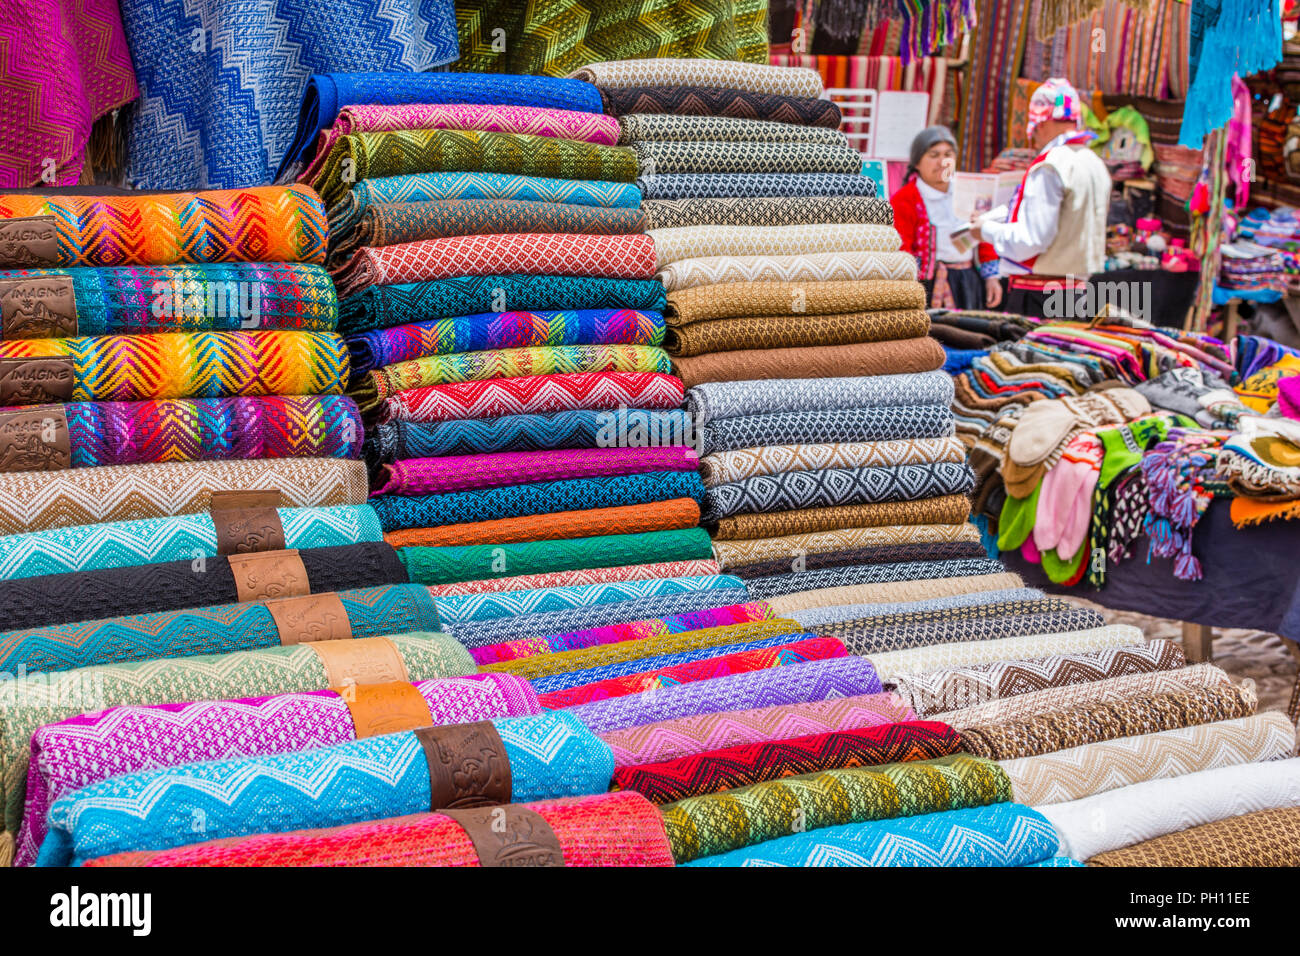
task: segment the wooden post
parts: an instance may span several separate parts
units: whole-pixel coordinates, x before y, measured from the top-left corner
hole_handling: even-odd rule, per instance
[[[1212,660],[1213,629],[1208,626],[1184,622],[1182,626],[1184,654],[1190,663],[1208,662]]]

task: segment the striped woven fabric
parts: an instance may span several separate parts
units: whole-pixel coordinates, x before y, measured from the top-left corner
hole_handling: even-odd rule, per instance
[[[0,196],[0,219],[53,215],[58,235],[58,260],[53,266],[111,266],[227,262],[303,262],[324,265],[327,229],[324,210],[315,192],[303,186],[269,186],[221,191],[94,196],[33,194]]]
[[[646,235],[653,239],[657,268],[661,270],[669,264],[680,260],[721,255],[782,255],[853,250],[881,252],[897,252],[900,242],[897,231],[891,226],[871,224],[805,224],[785,226],[758,226],[754,227],[706,225],[653,230]],[[810,296],[808,312],[818,312]],[[785,310],[788,314],[791,299],[787,298]]]
[[[754,282],[737,289],[733,283],[694,286],[673,292],[667,299],[669,324],[687,324],[706,320],[746,316],[779,316],[789,318],[793,310],[813,315],[878,311],[886,309],[925,309],[924,290],[915,282],[900,280],[873,280],[869,281],[832,281],[808,283],[778,282]],[[821,229],[832,235],[836,229],[853,230],[858,238],[877,235],[877,231],[893,232],[892,227],[815,225],[792,227],[751,227],[748,233],[741,227],[715,226],[654,231],[656,252],[662,262],[670,252],[661,246],[660,238],[705,242],[724,240],[728,234],[783,237],[796,235],[792,230],[810,231]],[[928,378],[914,382],[896,377],[880,383],[862,383],[856,390],[913,393],[918,389],[939,389]],[[808,386],[785,386],[781,394],[793,393],[798,406],[753,408],[749,411],[788,411],[832,407],[851,407],[860,403],[839,398],[834,406],[800,400]],[[918,399],[908,401],[893,400],[890,404],[914,404]],[[829,383],[820,389],[823,395],[832,387]],[[802,303],[803,309],[792,309],[792,303]],[[732,391],[746,391],[742,385]],[[893,252],[887,248],[876,251]]]
[[[484,580],[459,582],[429,586],[430,592],[434,597],[476,593],[493,593],[540,588],[574,586],[597,583],[646,580],[656,578],[716,575],[720,573],[717,563],[709,559],[672,561],[604,568],[590,568]]]
[[[339,459],[272,459],[120,465],[59,471],[0,474],[0,534],[9,535],[67,527],[190,514],[208,509],[213,491],[278,490],[285,508],[310,508],[364,504],[368,493],[366,470],[362,462]]]
[[[118,775],[197,762],[317,749],[356,739],[356,726],[344,695],[334,689],[268,696],[181,704],[114,707],[97,713],[80,715],[40,728],[33,738],[33,759],[28,770],[25,809],[16,849],[16,865],[33,863],[46,833],[46,815],[51,804],[64,795]],[[504,675],[474,675],[415,682],[414,686],[428,706],[433,726],[540,713],[536,697],[527,682]],[[213,727],[223,727],[223,733],[213,734]]]
[[[572,78],[591,83],[601,89],[619,89],[658,85],[703,86],[798,97],[817,98],[824,92],[820,75],[814,70],[803,68],[790,68],[742,62],[729,58],[700,59],[680,58],[628,58],[621,60],[589,63],[568,75]]]
[[[860,173],[862,166],[862,155],[848,144],[739,142],[733,143],[673,141],[664,142],[638,141],[631,146],[638,157],[640,176],[683,173]]]
[[[663,596],[733,585],[734,579],[721,576],[680,578],[657,578],[635,581],[506,592],[494,592],[446,597],[434,599],[440,621],[450,629],[461,624],[568,610],[629,601],[648,597]]]
[[[911,721],[871,727],[855,728],[731,746],[656,763],[617,767],[613,775],[612,788],[638,791],[657,804],[666,804],[692,797],[708,795],[763,782],[829,770],[940,758],[960,752],[960,737],[944,724],[925,721]]]
[[[687,86],[673,85],[657,85],[601,90],[606,112],[618,117],[633,114],[672,114],[686,116],[718,116],[770,121],[835,129],[840,126],[841,114],[837,106],[828,100],[761,93],[691,84]]]
[[[743,226],[849,222],[893,224],[892,208],[887,202],[869,197],[835,196],[831,197],[761,197],[666,200],[646,200],[642,207],[648,229],[672,228],[693,225],[724,225]],[[844,263],[873,261],[879,265],[902,260],[899,253],[858,254],[822,253]],[[730,261],[741,263],[745,259],[726,257]],[[863,276],[860,278],[893,278],[888,276]]]
[[[874,654],[870,657],[879,672],[891,679],[899,675],[958,667],[1001,660],[1029,659],[1133,645],[1144,640],[1140,629],[1127,625],[1108,625],[1074,632],[1030,635],[952,644],[939,644]],[[1020,583],[1017,576],[988,575],[981,579],[987,583],[981,588],[977,583],[971,590],[985,590],[991,587],[1012,587]],[[918,593],[952,591],[957,588],[924,586],[934,582],[919,582]],[[947,579],[952,582],[980,582],[980,576],[962,579]],[[774,609],[780,610],[784,597],[773,600]],[[865,587],[887,588],[892,585],[869,585]]]
[[[0,358],[68,357],[72,360],[74,382],[71,401],[132,401],[193,397],[340,394],[348,380],[348,353],[342,338],[332,333],[287,331],[215,331],[180,334],[118,335],[88,338],[8,340],[0,343]]]
[[[707,487],[763,475],[837,468],[881,467],[929,462],[962,462],[965,457],[965,446],[955,437],[927,439],[905,439],[876,442],[843,442],[833,443],[759,446],[710,454],[700,460],[701,477]]]
[[[916,279],[916,258],[909,253],[894,252],[833,251],[820,253],[771,256],[737,256],[721,255],[680,260],[659,271],[658,276],[668,293],[700,286],[740,282],[875,281],[911,281]]]
[[[1124,848],[1100,853],[1089,858],[1086,865],[1100,867],[1172,867],[1176,866],[1219,867],[1300,867],[1300,807],[1284,807],[1233,816],[1146,840]]]
[[[884,563],[895,561],[935,559],[942,556],[962,557],[969,556],[965,549],[980,544],[968,537],[944,540],[880,543],[871,533],[873,529],[852,527],[825,532],[739,542],[717,541],[714,546],[720,563],[742,576],[766,576],[778,572],[770,570],[749,572],[780,563],[783,571],[791,569],[791,562],[802,556],[808,567],[824,566],[816,563],[823,558],[832,559],[838,555],[851,554],[861,563]],[[828,567],[842,562],[830,561]]]
[[[623,115],[618,120],[620,128],[619,143],[625,145],[640,141],[782,142],[846,143],[845,135],[837,129],[721,116],[694,116],[648,113]]]

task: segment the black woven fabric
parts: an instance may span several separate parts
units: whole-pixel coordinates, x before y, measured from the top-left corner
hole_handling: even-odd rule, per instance
[[[738,567],[727,567],[726,572],[745,579],[751,579],[791,573],[797,556],[803,569],[810,570],[880,564],[891,564],[920,561],[943,561],[956,559],[985,557],[986,551],[980,542],[938,541],[896,545],[875,546],[780,558]]]
[[[854,622],[841,622],[837,625],[818,625],[816,629],[820,633],[840,639],[852,655],[867,655],[941,644],[980,641],[1039,634],[1064,633],[1101,626],[1105,622],[1099,613],[1091,609],[1075,607],[1067,610],[1033,615],[970,618],[961,618],[886,627],[852,627]]]
[[[1005,568],[1000,562],[986,558],[933,562],[929,561],[808,570],[749,580],[747,586],[752,600],[765,600],[784,595],[835,587],[1004,573]]]

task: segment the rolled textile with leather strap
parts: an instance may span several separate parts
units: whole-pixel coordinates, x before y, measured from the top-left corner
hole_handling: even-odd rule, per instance
[[[540,713],[538,699],[525,680],[505,675],[472,675],[423,681],[362,684],[298,693],[195,703],[117,707],[43,726],[33,737],[33,759],[28,774],[24,818],[17,840],[17,866],[33,862],[45,835],[48,807],[60,797],[114,776],[193,762],[311,750],[362,738],[418,728]],[[216,724],[223,728],[220,734],[211,733]]]
[[[52,574],[0,582],[0,632],[93,620],[228,604],[248,600],[406,583],[408,578],[404,564],[391,546],[381,541],[351,545],[263,552],[206,558],[199,567],[190,559],[127,567]]]
[[[618,141],[621,146],[641,141],[786,142],[806,142],[840,144],[848,142],[845,134],[837,129],[721,116],[694,116],[648,113],[619,116],[620,131]]]
[[[717,563],[711,559],[659,562],[603,568],[592,568],[496,578],[429,586],[430,593],[435,597],[471,594],[502,593],[512,591],[648,580],[661,578],[716,575],[720,573]]]
[[[327,229],[324,209],[316,192],[305,186],[264,186],[230,190],[97,196],[50,193],[44,190],[27,194],[0,194],[0,242],[13,250],[22,249],[20,262],[12,251],[0,255],[0,268],[153,265],[247,261],[325,263]],[[14,231],[23,228],[23,239]]]
[[[673,359],[673,370],[687,388],[706,382],[819,377],[866,376],[897,373],[900,369],[910,373],[930,372],[941,367],[944,360],[943,348],[929,337],[844,345],[831,349],[819,347],[739,350]]]
[[[654,230],[645,234],[653,240],[657,269],[661,270],[669,264],[680,260],[719,255],[778,255],[840,251],[845,249],[881,252],[897,252],[900,242],[897,231],[890,225],[846,223],[842,224],[805,224],[781,226],[735,226],[703,225]]]
[[[660,83],[669,83],[685,86],[702,86],[790,96],[819,97],[823,91],[822,77],[813,69],[781,67],[755,63],[737,62],[733,59],[653,58],[630,58],[622,60],[589,63],[568,75],[572,78],[590,83],[603,90],[645,86]]]
[[[910,464],[943,462],[958,463],[965,460],[965,446],[955,437],[918,438],[878,441],[856,441],[754,446],[708,454],[700,460],[701,476],[706,488],[759,476],[837,468],[885,467]]]
[[[711,382],[692,387],[685,396],[687,410],[697,424],[703,426],[722,420],[768,414],[831,411],[862,408],[934,405],[950,406],[953,399],[952,378],[939,370],[920,374],[890,374],[862,377],[791,379],[763,382],[746,380]]]
[[[571,866],[673,866],[659,811],[639,794],[610,793],[524,804],[507,808],[500,838],[490,826],[476,830],[482,842],[476,842],[459,814],[432,813],[336,828],[218,840],[165,851],[127,852],[85,862],[89,866],[207,866],[365,865],[474,866],[562,865]],[[529,810],[534,816],[510,816],[510,811]],[[555,846],[559,847],[560,863],[555,863]],[[522,833],[525,839],[517,843],[513,836]]]
[[[739,282],[912,281],[916,279],[916,259],[910,253],[850,251],[784,255],[738,256],[720,255],[678,260],[659,271],[658,276],[668,293],[703,286]],[[711,202],[783,202],[784,198],[756,199],[744,200],[711,200]],[[647,200],[660,203],[675,202],[670,200]],[[862,199],[861,202],[876,203],[875,199]],[[810,201],[792,199],[793,204]]]
[[[860,173],[862,166],[861,154],[847,144],[741,142],[639,141],[630,145],[637,156],[640,176],[681,173]]]
[[[65,528],[0,537],[0,580],[87,570],[98,570],[180,560],[197,561],[233,551],[220,551],[217,529],[209,514],[194,514]],[[281,548],[303,549],[382,541],[383,533],[373,509],[368,505],[276,510],[278,523],[283,530],[283,542],[276,541],[273,550]]]
[[[848,222],[893,224],[893,211],[887,202],[869,197],[845,196],[821,197],[755,197],[666,200],[646,200],[642,205],[647,230],[695,225],[779,225]],[[878,263],[893,262],[898,253],[876,253]],[[821,253],[813,255],[832,257],[849,254],[835,253]],[[733,264],[744,262],[740,257],[727,257]]]
[[[53,802],[49,814],[49,831],[35,865],[62,865],[129,850],[159,850],[199,841],[263,833],[281,833],[318,826],[336,826],[431,810],[462,809],[606,791],[614,765],[608,747],[567,712],[556,712],[375,736],[311,751],[191,764],[124,775],[82,789]],[[177,814],[203,813],[205,827],[198,834],[168,822]]]
[[[859,174],[815,173],[719,174],[681,173],[638,178],[636,185],[645,199],[839,196],[844,195],[876,197],[878,188],[872,178]]]
[[[690,116],[723,116],[838,129],[841,119],[840,109],[832,102],[814,97],[796,97],[690,84],[686,85],[649,85],[599,90],[605,112],[618,117],[630,114],[672,114]]]
[[[703,321],[666,329],[665,348],[672,356],[690,356],[720,351],[807,346],[835,346],[892,339],[912,338],[925,334],[929,328],[929,318],[922,310],[892,310],[888,311],[822,315],[770,316]]]
[[[799,533],[742,540],[717,539],[714,543],[715,557],[721,565],[738,574],[745,568],[790,559],[801,554],[810,559],[821,555],[877,549],[886,556],[898,549],[900,554],[905,549],[924,549],[937,546],[978,544],[978,540],[963,530],[964,523],[958,515],[963,496],[951,496],[951,501],[941,499],[941,505],[952,517],[948,522],[949,534],[942,534],[943,524],[934,524],[935,534],[887,540],[867,521],[859,520],[846,527],[807,533]],[[938,522],[946,515],[930,510],[930,520]],[[855,506],[854,512],[872,506]],[[863,563],[879,563],[872,559]],[[895,532],[903,531],[902,527],[896,527]],[[912,527],[925,528],[919,524]]]
[[[1218,867],[1300,867],[1300,807],[1282,807],[1228,817],[1142,841],[1121,849],[1107,851],[1088,858],[1085,865],[1092,867],[1173,867],[1177,866]]]

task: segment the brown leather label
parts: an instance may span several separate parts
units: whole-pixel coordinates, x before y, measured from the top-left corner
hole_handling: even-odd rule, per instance
[[[535,811],[519,804],[471,809],[438,811],[462,827],[471,839],[481,867],[564,867],[563,851],[558,838],[546,820]]]
[[[78,333],[78,316],[72,275],[53,275],[0,280],[0,328],[5,339],[59,338],[75,337]]]
[[[414,732],[424,748],[429,770],[431,810],[467,808],[510,803],[512,796],[512,778],[508,757],[499,733],[489,720],[475,723],[418,729]]]
[[[310,594],[310,583],[301,556],[296,549],[234,554],[229,556],[228,561],[235,582],[238,602],[245,602],[302,596]]]
[[[28,405],[71,401],[75,385],[75,368],[73,359],[69,357],[45,357],[41,358],[10,358],[0,359],[0,405]]]
[[[427,701],[412,683],[395,681],[376,684],[334,688],[346,702],[353,720],[357,739],[366,737],[411,730],[430,726],[434,722]]]
[[[282,506],[282,497],[280,491],[276,489],[267,490],[219,490],[210,492],[210,510],[245,510],[259,508],[278,508]]]
[[[227,555],[280,550],[285,549],[285,538],[282,523],[275,508],[267,507],[241,510],[212,510],[211,515],[216,531],[218,555]]]
[[[71,467],[70,440],[65,410],[57,406],[45,406],[20,411],[0,412],[0,472],[56,471]]]
[[[319,656],[326,672],[328,686],[343,694],[365,685],[398,681],[409,682],[409,675],[398,648],[386,636],[306,644]]]
[[[59,260],[58,230],[56,216],[47,215],[41,216],[0,219],[0,268],[24,268],[57,265]]]
[[[351,639],[352,635],[350,621],[339,596],[335,591],[318,594],[267,601],[266,606],[274,619],[282,645]]]

